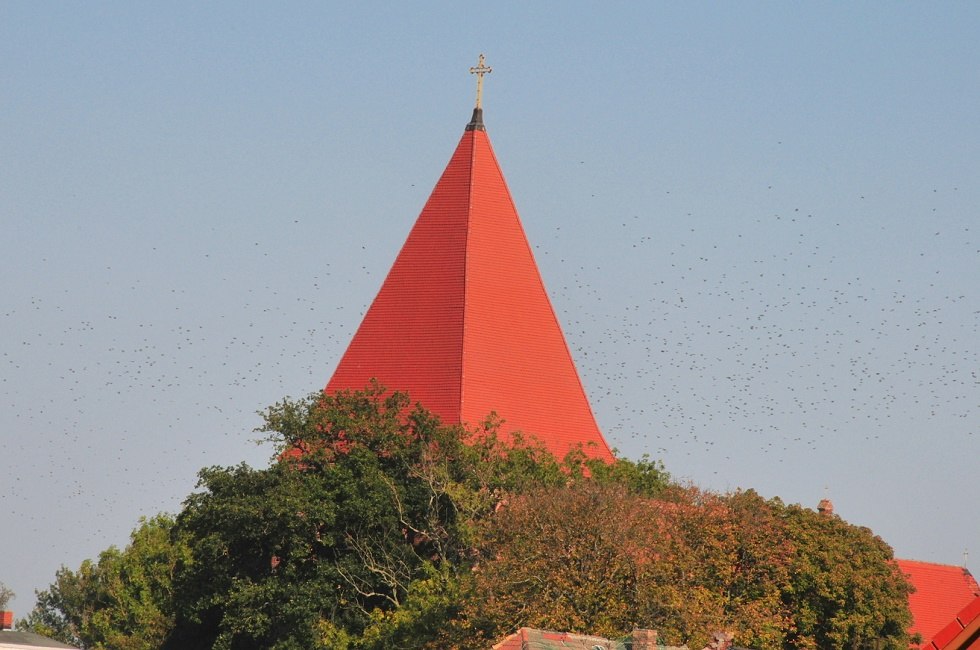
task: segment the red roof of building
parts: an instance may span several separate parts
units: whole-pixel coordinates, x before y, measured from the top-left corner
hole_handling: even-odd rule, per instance
[[[634,630],[631,636],[621,640],[613,640],[602,637],[564,632],[557,632],[524,627],[492,646],[492,650],[558,650],[562,648],[588,650],[599,648],[606,650],[687,650],[686,646],[667,646],[659,642],[656,631],[639,629]],[[731,637],[720,637],[716,635],[715,639],[723,638],[724,642],[716,646],[726,648],[731,646]]]
[[[980,595],[959,612],[954,620],[937,633],[932,639],[931,643],[925,645],[928,650],[980,650]]]
[[[586,650],[593,650],[597,647],[612,650],[622,650],[627,646],[623,643],[600,637],[562,632],[554,632],[529,628],[521,628],[493,646],[491,650],[524,650],[531,648],[538,650],[557,650],[564,648]]]
[[[930,647],[930,643],[937,634],[954,621],[960,612],[980,596],[980,586],[967,569],[963,567],[907,560],[895,560],[899,567],[917,590],[909,596],[909,604],[914,620],[911,632],[921,634],[923,648]]]
[[[493,411],[504,420],[503,433],[521,431],[538,439],[559,458],[580,443],[588,456],[611,460],[613,456],[597,425],[557,319],[552,308],[515,207],[482,123],[482,110],[478,109],[409,235],[387,277],[325,390],[363,389],[373,377],[389,389],[403,391],[448,423],[478,425]]]

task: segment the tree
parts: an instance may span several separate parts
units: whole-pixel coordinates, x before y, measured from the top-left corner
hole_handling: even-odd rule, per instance
[[[638,573],[637,558],[626,548],[641,522],[624,490],[584,484],[574,484],[565,488],[535,491],[526,495],[512,497],[486,527],[481,542],[481,560],[474,570],[456,640],[467,647],[476,647],[522,626],[614,636],[631,627],[636,601]]]
[[[282,401],[266,411],[263,429],[277,446],[274,462],[268,469],[212,468],[201,471],[199,490],[188,498],[176,526],[188,539],[193,553],[178,569],[176,584],[177,625],[167,647],[220,649],[350,647],[420,647],[439,627],[433,623],[455,615],[457,583],[470,562],[475,522],[490,515],[502,496],[530,485],[559,485],[568,475],[543,448],[520,441],[505,444],[497,438],[492,418],[475,432],[444,425],[422,408],[411,408],[407,396],[374,386],[368,390]]]
[[[773,648],[865,648],[904,650],[908,644],[908,585],[891,562],[891,550],[870,531],[747,491],[723,495],[673,483],[660,464],[649,460],[600,462],[575,449],[561,461],[519,435],[500,440],[494,415],[473,430],[446,425],[403,395],[374,385],[365,390],[281,401],[265,411],[263,431],[274,446],[273,462],[264,470],[243,466],[205,468],[178,516],[142,521],[123,551],[112,547],[74,571],[62,567],[24,624],[30,629],[85,648],[223,650],[478,648],[523,625],[618,637],[637,627],[657,629],[662,639],[701,648],[714,630],[733,631],[742,646]]]
[[[702,648],[713,630],[729,630],[746,647],[789,648],[907,648],[910,619],[907,603],[908,587],[891,562],[890,549],[868,531],[776,500],[766,501],[753,492],[719,495],[693,488],[669,487],[653,498],[619,485],[603,485],[596,481],[576,481],[559,489],[539,490],[514,498],[483,526],[480,561],[467,583],[461,614],[453,624],[452,643],[472,649],[523,625],[615,637],[627,635],[634,627],[656,628],[661,638]]]
[[[131,535],[130,544],[122,551],[113,546],[101,553],[97,562],[85,560],[76,572],[63,567],[57,572],[55,582],[46,589],[37,593],[37,604],[31,613],[19,623],[19,627],[83,648],[122,650],[153,650],[159,648],[173,626],[172,574],[177,563],[188,551],[178,537],[172,537],[174,519],[164,514],[141,522]]]
[[[9,601],[16,595],[13,591],[1,582],[0,583],[0,610],[5,610]]]
[[[822,515],[798,506],[785,506],[776,500],[774,507],[785,522],[785,534],[796,550],[789,581],[784,590],[784,599],[794,614],[794,626],[789,638],[796,648],[892,648],[902,650],[910,644],[907,632],[912,622],[907,600],[912,588],[895,564],[891,548],[868,529],[848,524],[836,515]]]
[[[656,628],[661,638],[702,648],[712,630],[734,628],[739,631],[780,624],[779,597],[769,598],[776,608],[756,607],[750,611],[731,607],[733,589],[737,587],[739,542],[732,514],[721,497],[691,489],[674,488],[655,499],[618,485],[602,485],[593,481],[578,481],[558,490],[541,490],[512,500],[486,527],[482,559],[473,577],[461,623],[466,633],[459,636],[462,646],[477,647],[462,636],[495,638],[522,625],[615,637],[624,636],[636,627]]]

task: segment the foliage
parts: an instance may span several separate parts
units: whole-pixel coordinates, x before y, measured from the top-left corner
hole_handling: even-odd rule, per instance
[[[515,499],[486,526],[482,560],[474,576],[463,616],[470,641],[459,640],[463,646],[478,647],[473,631],[488,640],[522,626],[590,633],[608,637],[623,636],[635,627],[655,628],[662,639],[702,647],[712,629],[777,625],[779,613],[755,607],[746,617],[729,607],[740,576],[736,562],[739,546],[732,514],[721,497],[678,488],[660,500],[630,491],[621,486],[580,481],[558,490],[541,490]]]
[[[496,422],[491,418],[476,432],[442,424],[422,408],[410,409],[407,396],[374,386],[367,391],[329,396],[318,393],[300,401],[283,401],[267,410],[264,430],[276,444],[276,459],[268,469],[212,468],[201,471],[200,490],[187,499],[176,526],[191,541],[192,557],[180,567],[176,584],[178,627],[167,644],[173,648],[214,648],[417,647],[438,630],[437,622],[455,615],[458,579],[469,565],[476,522],[490,515],[503,496],[530,486],[561,485],[569,474],[545,450],[520,440],[506,444],[496,436]]]
[[[748,491],[722,495],[674,484],[661,465],[648,458],[601,463],[576,449],[560,461],[522,436],[497,436],[499,421],[492,415],[473,431],[444,424],[403,395],[374,385],[366,390],[280,401],[265,412],[263,431],[276,449],[270,467],[207,467],[176,519],[161,516],[141,523],[125,550],[111,548],[74,571],[62,568],[25,623],[28,628],[85,648],[196,650],[405,649],[483,648],[522,625],[621,638],[637,627],[658,629],[661,639],[701,648],[712,631],[732,630],[741,646],[764,648],[883,648],[903,650],[908,646],[908,585],[891,562],[891,550],[868,530]]]
[[[609,463],[596,459],[582,460],[582,466],[586,469],[579,477],[588,476],[592,481],[600,485],[615,485],[622,486],[633,493],[649,497],[659,496],[672,487],[669,475],[661,462],[651,460],[648,455],[643,455],[639,461],[633,461],[623,458],[617,458],[615,462]],[[566,456],[565,465],[571,465],[571,459]]]
[[[795,648],[858,647],[893,648],[901,650],[908,646],[907,630],[912,622],[907,603],[910,586],[893,561],[891,548],[867,528],[852,526],[835,516],[823,516],[802,507],[777,505],[785,524],[785,533],[797,550],[789,585],[784,594],[787,605],[793,609],[795,627],[790,638]]]
[[[9,588],[0,581],[0,610],[5,610],[9,602],[15,595],[12,589]]]
[[[776,500],[766,501],[753,492],[718,495],[674,486],[654,498],[618,486],[582,481],[558,489],[538,490],[514,499],[493,519],[486,522],[481,541],[482,558],[470,581],[453,640],[459,647],[486,647],[486,641],[523,626],[598,634],[609,637],[625,636],[634,627],[653,628],[669,642],[702,648],[710,632],[721,629],[733,631],[741,646],[771,648],[866,647],[903,649],[908,647],[907,585],[890,562],[890,549],[868,531]]]
[[[18,627],[83,648],[122,650],[151,650],[160,647],[173,625],[172,575],[176,564],[187,552],[187,547],[171,535],[174,522],[172,518],[162,515],[141,522],[131,535],[130,544],[123,550],[112,547],[101,553],[97,562],[85,560],[76,572],[63,567],[57,572],[55,581],[48,589],[38,592],[36,606],[26,618],[19,622]]]

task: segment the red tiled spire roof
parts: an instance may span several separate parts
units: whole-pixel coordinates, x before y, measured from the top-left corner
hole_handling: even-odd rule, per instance
[[[539,440],[559,458],[580,443],[588,456],[611,460],[613,456],[597,425],[558,322],[547,295],[516,210],[482,122],[482,109],[477,108],[453,155],[416,222],[384,282],[325,390],[363,389],[373,377],[388,389],[404,391],[447,423],[477,425],[493,410],[504,420],[503,433],[520,431]]]
[[[917,590],[909,596],[909,604],[914,620],[911,632],[921,634],[923,648],[930,647],[930,641],[945,627],[955,619],[962,609],[980,596],[980,587],[968,570],[963,567],[907,560],[896,560],[897,564]]]

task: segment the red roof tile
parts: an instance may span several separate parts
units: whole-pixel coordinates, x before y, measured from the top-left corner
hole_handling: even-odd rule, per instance
[[[980,649],[980,595],[958,613],[956,617],[933,637],[931,643],[927,645],[928,650],[975,650]]]
[[[899,567],[917,590],[909,596],[909,605],[914,618],[912,633],[919,633],[922,638],[922,647],[929,646],[931,640],[957,617],[958,613],[980,595],[980,586],[967,569],[962,567],[907,560],[895,560]]]
[[[580,442],[589,456],[612,460],[612,454],[598,427],[542,281],[513,202],[485,130],[468,127],[415,224],[381,288],[325,390],[363,389],[373,377],[390,389],[404,391],[448,423],[479,424],[493,410],[505,421],[504,433],[520,431],[538,438],[559,458]]]

